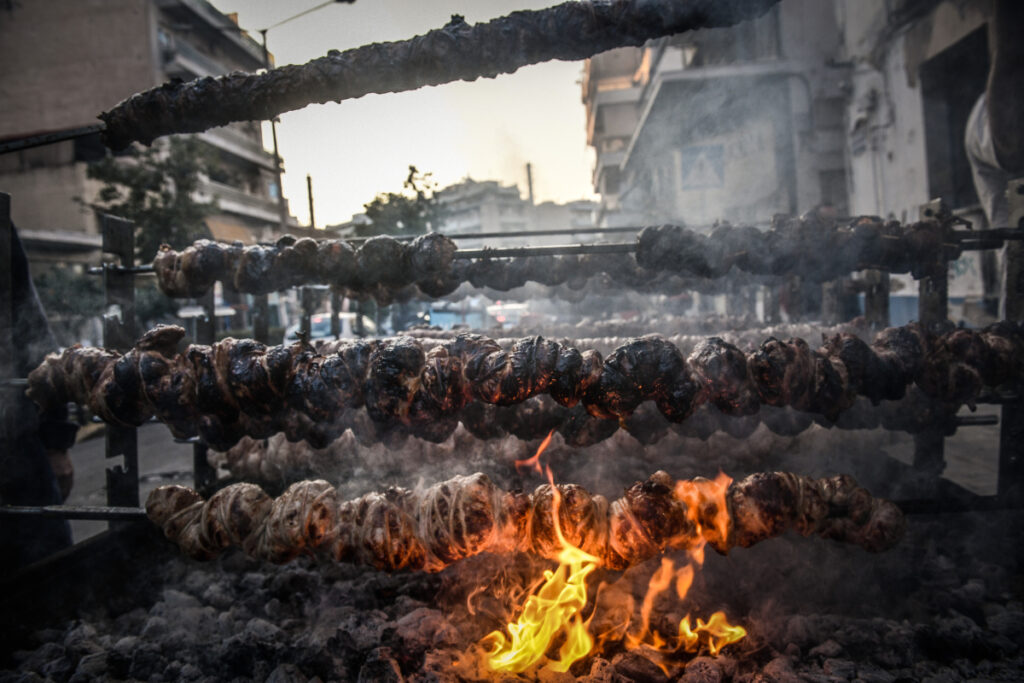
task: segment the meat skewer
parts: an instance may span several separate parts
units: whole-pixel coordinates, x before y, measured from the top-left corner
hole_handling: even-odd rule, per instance
[[[723,555],[735,547],[747,547],[792,529],[803,536],[815,534],[878,552],[894,546],[902,536],[905,521],[897,505],[874,497],[847,475],[819,479],[781,472],[755,474],[727,486],[701,478],[677,482],[661,470],[644,482],[637,482],[612,503],[573,484],[543,485],[530,494],[500,490],[483,474],[458,476],[419,491],[396,488],[341,502],[334,488],[324,480],[297,482],[274,500],[254,484],[232,484],[205,499],[188,487],[173,485],[156,488],[147,498],[146,513],[188,556],[208,560],[229,547],[240,548],[251,557],[281,563],[303,554],[321,555],[336,561],[367,564],[383,570],[439,570],[462,559],[485,552],[500,553],[523,551],[554,560],[560,552],[559,531],[567,542],[596,557],[609,569],[623,569],[670,550],[690,549],[709,544]]]
[[[812,281],[826,281],[869,267],[921,277],[931,274],[936,264],[960,256],[955,241],[948,239],[946,222],[930,221],[906,225],[873,217],[854,218],[848,225],[825,224],[813,215],[800,219],[776,218],[769,230],[721,225],[706,235],[678,226],[646,227],[638,236],[635,253],[460,260],[453,240],[434,232],[406,242],[385,236],[371,238],[355,249],[345,241],[283,238],[273,246],[230,244],[201,240],[179,252],[163,246],[152,263],[162,292],[173,297],[198,297],[219,280],[229,282],[237,291],[260,294],[303,284],[328,284],[352,298],[374,297],[383,302],[411,297],[418,291],[433,298],[450,294],[463,282],[504,292],[534,282],[553,287],[565,285],[571,290],[580,290],[591,277],[603,273],[620,286],[640,288],[699,286],[700,278],[720,278],[734,268],[757,276],[781,276],[795,271]]]
[[[657,335],[633,339],[604,358],[595,350],[584,351],[539,337],[520,339],[507,351],[483,336],[465,335],[427,349],[415,339],[361,340],[325,345],[323,354],[304,344],[268,347],[252,340],[228,340],[175,352],[185,330],[175,326],[157,326],[126,353],[76,347],[51,355],[29,376],[28,394],[45,412],[70,401],[85,405],[107,422],[130,427],[156,415],[180,438],[198,434],[214,448],[228,448],[246,435],[261,439],[282,431],[290,438],[324,446],[342,434],[363,406],[380,437],[390,431],[442,442],[454,431],[465,408],[474,402],[508,407],[544,393],[564,408],[584,407],[576,412],[593,429],[591,418],[604,418],[612,431],[646,401],[652,401],[666,420],[681,424],[706,402],[728,415],[744,417],[757,413],[762,404],[816,413],[834,421],[862,395],[874,402],[900,399],[913,382],[932,399],[947,404],[971,403],[983,387],[1020,379],[1024,371],[1024,338],[1018,325],[1001,323],[979,332],[961,330],[935,337],[916,324],[882,331],[871,345],[848,332],[834,336],[817,352],[798,337],[785,342],[770,337],[748,355],[716,336],[704,340],[686,357],[673,345]]]
[[[762,423],[772,434],[782,437],[793,437],[816,425],[847,430],[883,428],[916,434],[926,429],[938,429],[949,437],[957,430],[956,409],[929,400],[920,390],[911,390],[906,398],[872,407],[867,399],[861,398],[833,424],[822,417],[785,408],[765,406],[755,415],[741,418],[725,415],[711,405],[702,406],[685,423],[669,423],[652,404],[643,404],[630,417],[620,421],[593,418],[580,407],[567,409],[545,396],[534,397],[514,406],[501,407],[477,403],[467,406],[458,417],[464,432],[454,432],[451,438],[438,446],[425,441],[415,445],[423,456],[437,458],[469,439],[496,441],[512,437],[527,442],[543,438],[553,430],[561,434],[566,445],[578,448],[594,446],[624,431],[644,445],[656,444],[673,432],[680,436],[705,441],[718,431],[740,439],[748,438]],[[349,462],[360,448],[371,448],[380,442],[371,420],[363,413],[350,423],[351,436],[343,435],[320,449],[304,441],[289,442],[282,433],[263,440],[246,437],[225,451],[209,450],[210,465],[226,469],[236,479],[279,485],[315,476],[324,476]]]
[[[764,14],[778,0],[719,0],[711,3],[694,0],[617,0],[613,2],[569,2],[540,11],[521,11],[472,27],[456,14],[446,26],[405,41],[373,44],[343,52],[333,51],[304,65],[283,66],[258,75],[238,72],[215,78],[208,77],[185,83],[177,81],[134,95],[100,116],[106,127],[103,136],[105,144],[118,151],[134,141],[148,144],[160,135],[201,131],[237,121],[266,120],[310,104],[357,98],[370,93],[400,92],[425,86],[514,72],[522,66],[552,60],[580,60],[616,47],[639,46],[650,39],[702,28],[729,26]]]

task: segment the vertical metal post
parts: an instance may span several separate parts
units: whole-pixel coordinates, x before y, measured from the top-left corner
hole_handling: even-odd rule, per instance
[[[336,339],[340,338],[341,332],[340,318],[339,315],[341,311],[342,301],[341,295],[336,291],[332,289],[330,295],[330,308],[331,312],[330,327],[331,336]]]
[[[833,325],[841,322],[839,309],[840,307],[840,290],[843,284],[843,278],[833,280],[821,283],[821,299],[822,303],[821,308],[821,319],[824,324],[829,325]]]
[[[939,262],[935,264],[935,275],[922,278],[919,284],[919,295],[918,316],[920,323],[930,330],[948,319],[948,265],[942,256]],[[944,438],[938,429],[927,429],[914,436],[915,448],[913,462],[915,468],[923,473],[937,478],[945,469],[944,454]],[[943,208],[940,200],[934,200],[920,207],[921,220],[938,221],[943,213]]]
[[[204,345],[211,345],[215,342],[216,332],[216,313],[214,288],[211,287],[198,301],[203,309],[203,315],[196,319],[197,338],[196,343]],[[194,443],[193,448],[193,471],[195,488],[201,491],[216,482],[217,476],[216,469],[211,466],[208,461],[208,446],[204,443]]]
[[[283,193],[282,174],[283,172],[281,158],[279,152],[278,140],[276,128],[276,117],[271,117],[270,122],[272,135],[273,153],[278,194],[279,228],[283,234],[287,229],[287,220],[288,214],[287,207]],[[262,42],[262,49],[265,67],[269,72],[272,68],[267,47],[267,28],[260,31]]]
[[[306,181],[307,179],[307,190],[309,213],[309,225],[310,229],[315,229],[315,222],[314,205],[312,183],[312,179],[310,174],[307,174]]]
[[[358,337],[362,337],[366,336],[366,333],[364,321],[364,304],[362,300],[354,301],[355,316],[353,320],[353,333]]]
[[[300,331],[308,333],[312,332],[311,320],[312,314],[312,303],[313,293],[306,285],[299,287],[299,301],[301,310],[300,325]]]
[[[16,364],[14,357],[13,334],[13,297],[12,256],[13,229],[10,214],[10,195],[0,192],[0,379],[14,378]],[[16,411],[12,409],[14,401],[7,401],[8,396],[12,397],[21,388],[5,385],[0,390],[2,397],[0,401],[0,411],[3,421],[1,433],[6,437],[14,434]]]
[[[106,309],[103,318],[103,330],[104,346],[121,351],[128,351],[136,341],[134,273],[109,268],[104,271],[104,282]],[[135,507],[139,505],[139,478],[137,436],[137,428],[108,425],[106,431],[106,458],[123,457],[122,464],[106,468],[107,505]],[[104,214],[100,219],[102,232],[102,251],[116,256],[119,265],[129,268],[133,267],[135,250],[134,225],[129,221]]]
[[[890,323],[890,303],[889,299],[890,291],[890,277],[887,272],[872,270],[867,270],[864,275],[865,282],[867,286],[865,293],[865,319],[872,328],[879,329],[888,327]]]
[[[256,340],[266,344],[269,339],[269,299],[268,294],[261,294],[253,295],[253,311],[252,315],[253,337]]]
[[[1024,497],[1024,403],[1004,404],[1000,424],[999,463],[997,492],[1000,497],[1017,501]],[[1007,276],[1003,295],[1007,320],[1018,322],[1024,320],[1024,244],[1015,239],[1007,242],[1005,254]],[[1007,192],[1010,226],[1024,230],[1024,177],[1009,182]]]
[[[203,310],[203,314],[196,319],[196,342],[199,344],[209,345],[215,341],[216,320],[215,313],[215,299],[214,288],[212,287],[197,300]]]

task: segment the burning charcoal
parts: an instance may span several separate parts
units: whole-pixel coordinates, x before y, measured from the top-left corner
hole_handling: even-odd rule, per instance
[[[843,648],[839,643],[832,639],[829,639],[811,649],[809,653],[810,655],[815,657],[832,658],[836,657],[843,652]]]
[[[683,676],[678,680],[682,683],[718,683],[723,680],[723,672],[717,661],[710,657],[702,657],[695,658],[686,664]]]
[[[824,661],[822,665],[823,671],[828,675],[847,680],[851,680],[856,674],[856,666],[854,662],[846,659],[829,658]]]
[[[410,612],[398,620],[396,624],[396,635],[407,649],[412,652],[418,653],[430,648],[456,644],[461,639],[458,631],[451,625],[442,611],[421,607]]]
[[[73,683],[81,683],[88,681],[100,680],[105,678],[108,671],[107,656],[106,652],[100,652],[83,656],[79,661],[74,673],[70,680]]]
[[[792,659],[787,656],[781,656],[774,659],[764,666],[761,673],[770,680],[779,683],[795,683],[801,679],[794,672]]]
[[[392,655],[390,648],[380,646],[372,651],[359,671],[357,683],[400,683],[405,680],[398,664]]]
[[[54,680],[56,681],[67,680],[74,674],[76,667],[74,663],[66,657],[59,656],[46,662],[39,671],[47,681]]]
[[[617,673],[631,681],[638,683],[659,683],[668,681],[667,675],[653,662],[639,653],[631,652],[623,652],[614,656],[611,663]]]

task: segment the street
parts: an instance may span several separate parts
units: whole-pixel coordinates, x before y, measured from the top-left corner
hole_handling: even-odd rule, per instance
[[[191,486],[193,480],[192,469],[193,449],[192,445],[175,443],[170,431],[162,424],[150,423],[138,428],[138,443],[140,478],[140,505],[144,504],[146,496],[154,487],[172,482]],[[105,440],[101,433],[94,437],[76,444],[70,453],[74,468],[74,485],[70,496],[66,503],[70,505],[106,505],[106,467],[119,463],[120,457],[108,462],[105,456]],[[79,542],[106,529],[107,522],[90,520],[71,520],[74,542]]]

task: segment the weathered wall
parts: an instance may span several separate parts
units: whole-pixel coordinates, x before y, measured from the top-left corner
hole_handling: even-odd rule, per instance
[[[94,212],[75,199],[95,196],[98,188],[97,182],[86,178],[86,168],[84,164],[70,164],[58,166],[37,168],[14,174],[0,175],[0,189],[12,196],[12,218],[16,226],[27,229],[98,233],[98,227]]]
[[[96,123],[96,115],[137,91],[151,87],[159,82],[153,51],[154,11],[150,0],[29,0],[0,7],[0,105],[0,137],[31,132],[63,129]]]

